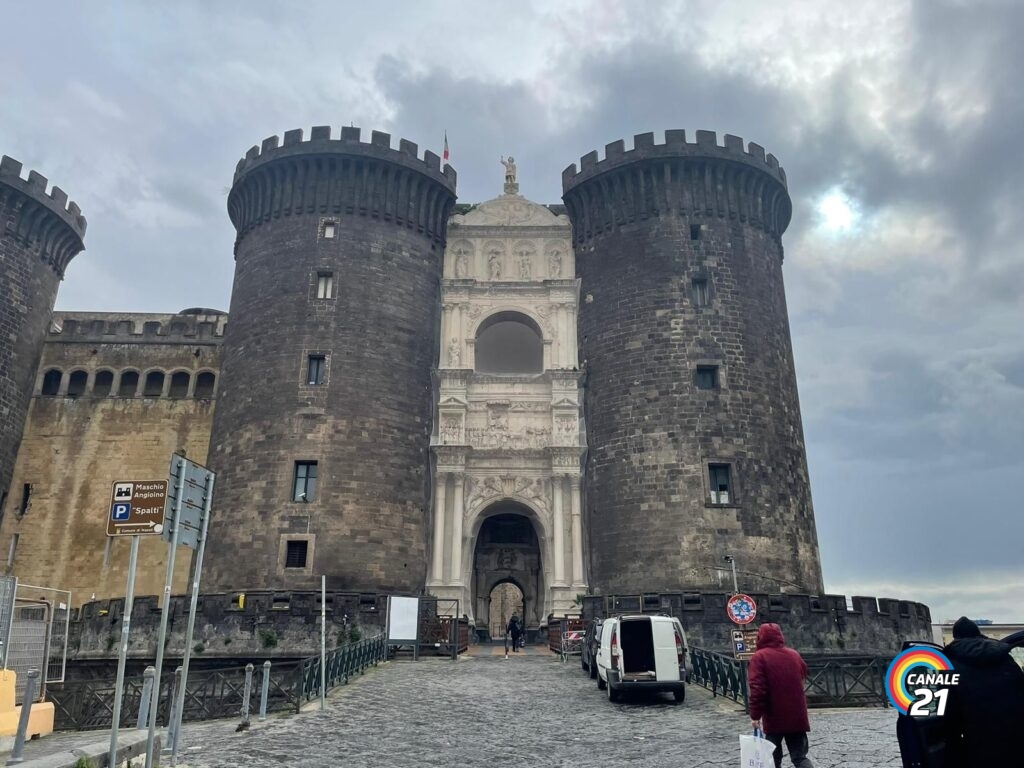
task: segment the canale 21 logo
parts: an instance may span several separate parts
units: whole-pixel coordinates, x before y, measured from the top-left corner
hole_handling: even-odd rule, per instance
[[[917,717],[925,717],[933,714],[941,716],[945,714],[950,687],[959,683],[959,674],[953,672],[953,666],[943,652],[925,647],[915,647],[904,651],[894,658],[888,669],[886,679],[888,699],[901,714]],[[934,714],[931,710],[934,703]]]

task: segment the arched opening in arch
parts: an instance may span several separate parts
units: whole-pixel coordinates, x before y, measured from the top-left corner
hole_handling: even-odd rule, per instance
[[[543,338],[541,329],[534,320],[522,313],[510,311],[496,313],[487,318],[479,327],[476,334],[475,351],[476,370],[483,373],[506,374],[539,373],[543,371]]]
[[[138,388],[139,378],[139,373],[135,371],[125,371],[121,373],[117,394],[119,397],[135,397]]]
[[[70,374],[67,392],[67,397],[72,398],[80,397],[85,393],[88,380],[88,373],[83,370],[76,370]]]
[[[506,594],[506,609],[510,593],[495,593],[501,585],[512,584],[521,596],[517,616],[530,637],[543,620],[544,600],[544,582],[540,539],[534,512],[522,504],[511,500],[501,500],[491,505],[483,512],[473,551],[473,565],[471,579],[471,594],[478,631],[484,629],[491,640],[499,641],[504,639],[504,631],[511,614],[503,618],[501,596]]]
[[[62,377],[62,371],[58,369],[49,369],[44,375],[41,391],[42,396],[55,396],[59,393]]]
[[[146,376],[143,393],[143,396],[149,398],[160,397],[162,394],[165,376],[164,372],[160,371],[151,371]]]
[[[514,580],[510,579],[499,583],[492,588],[489,597],[490,613],[489,630],[491,638],[504,638],[507,632],[507,628],[513,616],[518,617],[522,622],[524,603],[524,593]]]
[[[184,371],[179,371],[172,374],[169,392],[170,398],[183,398],[187,397],[191,377],[189,373]]]
[[[96,373],[93,388],[93,395],[96,397],[106,397],[110,395],[112,389],[114,376],[112,371],[108,370],[101,370]]]
[[[209,399],[213,397],[216,381],[216,377],[214,373],[207,371],[197,374],[194,396],[198,399]]]

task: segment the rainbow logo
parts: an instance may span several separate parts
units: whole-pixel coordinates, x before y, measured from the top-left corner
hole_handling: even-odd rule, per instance
[[[908,690],[907,681],[908,674],[921,666],[929,673],[940,673],[953,671],[953,667],[949,660],[941,651],[923,646],[906,649],[894,658],[888,669],[886,677],[886,690],[889,700],[900,713],[906,715],[915,698]]]

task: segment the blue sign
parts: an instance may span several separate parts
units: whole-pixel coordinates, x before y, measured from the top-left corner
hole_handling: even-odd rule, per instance
[[[113,503],[111,511],[111,519],[115,521],[126,521],[130,518],[131,510],[131,503]]]

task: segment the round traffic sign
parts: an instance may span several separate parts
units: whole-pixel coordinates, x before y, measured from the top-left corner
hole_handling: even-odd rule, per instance
[[[753,622],[756,617],[757,611],[757,607],[755,601],[750,596],[743,594],[735,594],[728,600],[726,608],[729,618],[735,623],[741,625],[745,625]]]

